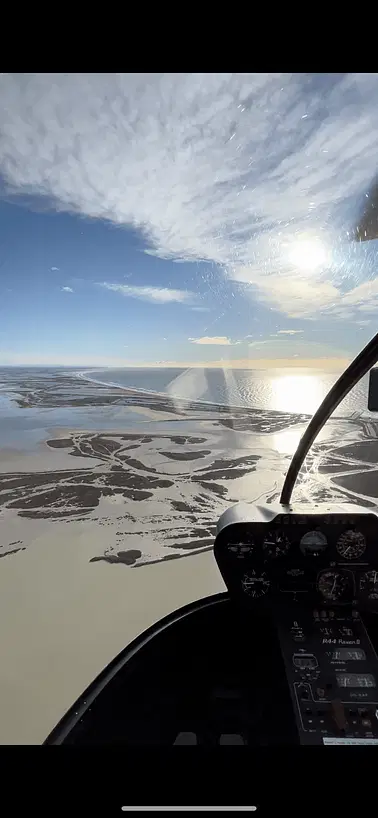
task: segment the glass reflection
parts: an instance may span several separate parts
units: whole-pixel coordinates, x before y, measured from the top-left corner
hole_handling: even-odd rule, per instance
[[[301,437],[303,433],[303,429],[300,430],[296,429],[290,429],[275,433],[273,436],[273,448],[280,454],[284,454],[293,455],[297,448]]]

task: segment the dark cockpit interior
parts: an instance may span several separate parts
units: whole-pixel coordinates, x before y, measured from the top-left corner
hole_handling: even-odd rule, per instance
[[[254,746],[378,742],[378,662],[374,647],[378,637],[378,560],[375,553],[378,531],[378,518],[370,512],[348,514],[328,508],[313,514],[300,512],[275,513],[272,508],[255,508],[254,519],[245,520],[245,509],[235,506],[220,519],[213,553],[229,592],[189,605],[164,620],[133,642],[80,698],[47,742],[80,745],[235,744]]]

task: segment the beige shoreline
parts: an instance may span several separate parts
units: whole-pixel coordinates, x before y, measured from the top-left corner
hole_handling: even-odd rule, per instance
[[[224,590],[224,585],[211,552],[195,555],[188,559],[164,562],[137,570],[128,567],[88,563],[93,551],[92,531],[90,537],[69,527],[69,541],[63,532],[51,531],[51,539],[46,535],[24,552],[2,560],[0,575],[0,636],[2,667],[0,678],[0,745],[40,744],[68,708],[109,661],[138,634],[162,617],[179,607],[204,596]]]

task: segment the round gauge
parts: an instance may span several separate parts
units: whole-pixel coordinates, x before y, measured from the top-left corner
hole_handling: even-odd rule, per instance
[[[333,601],[342,601],[347,598],[352,596],[350,579],[348,574],[331,570],[329,570],[321,573],[318,578],[317,585],[318,590],[326,600]]]
[[[272,530],[264,537],[263,545],[264,553],[271,558],[282,556],[287,553],[290,547],[290,541],[284,533],[278,530]]]
[[[283,532],[278,530],[276,531],[270,531],[264,538],[263,546],[264,554],[268,557],[281,557],[288,552],[290,545],[290,540]]]
[[[374,600],[378,599],[378,570],[370,570],[361,575],[359,583],[359,587],[361,592],[368,597],[368,599]]]
[[[327,548],[327,539],[321,531],[317,530],[313,530],[305,533],[300,541],[300,549],[302,553],[306,556],[317,556],[323,551]]]
[[[270,585],[270,581],[268,575],[264,572],[259,572],[252,570],[244,574],[241,583],[244,593],[255,599],[264,596],[269,591]]]
[[[241,542],[237,543],[231,543],[227,544],[227,550],[229,554],[239,559],[244,559],[252,553],[253,549],[253,545],[250,543]]]
[[[365,536],[361,533],[350,529],[342,534],[339,538],[336,545],[337,551],[343,558],[352,560],[357,559],[364,553],[366,546]]]

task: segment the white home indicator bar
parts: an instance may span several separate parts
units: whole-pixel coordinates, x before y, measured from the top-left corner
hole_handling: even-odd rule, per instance
[[[121,807],[122,812],[137,812],[135,811],[144,812],[173,812],[177,810],[184,812],[197,812],[197,810],[209,812],[235,812],[236,809],[239,812],[256,812],[257,808],[256,806],[254,807]]]

